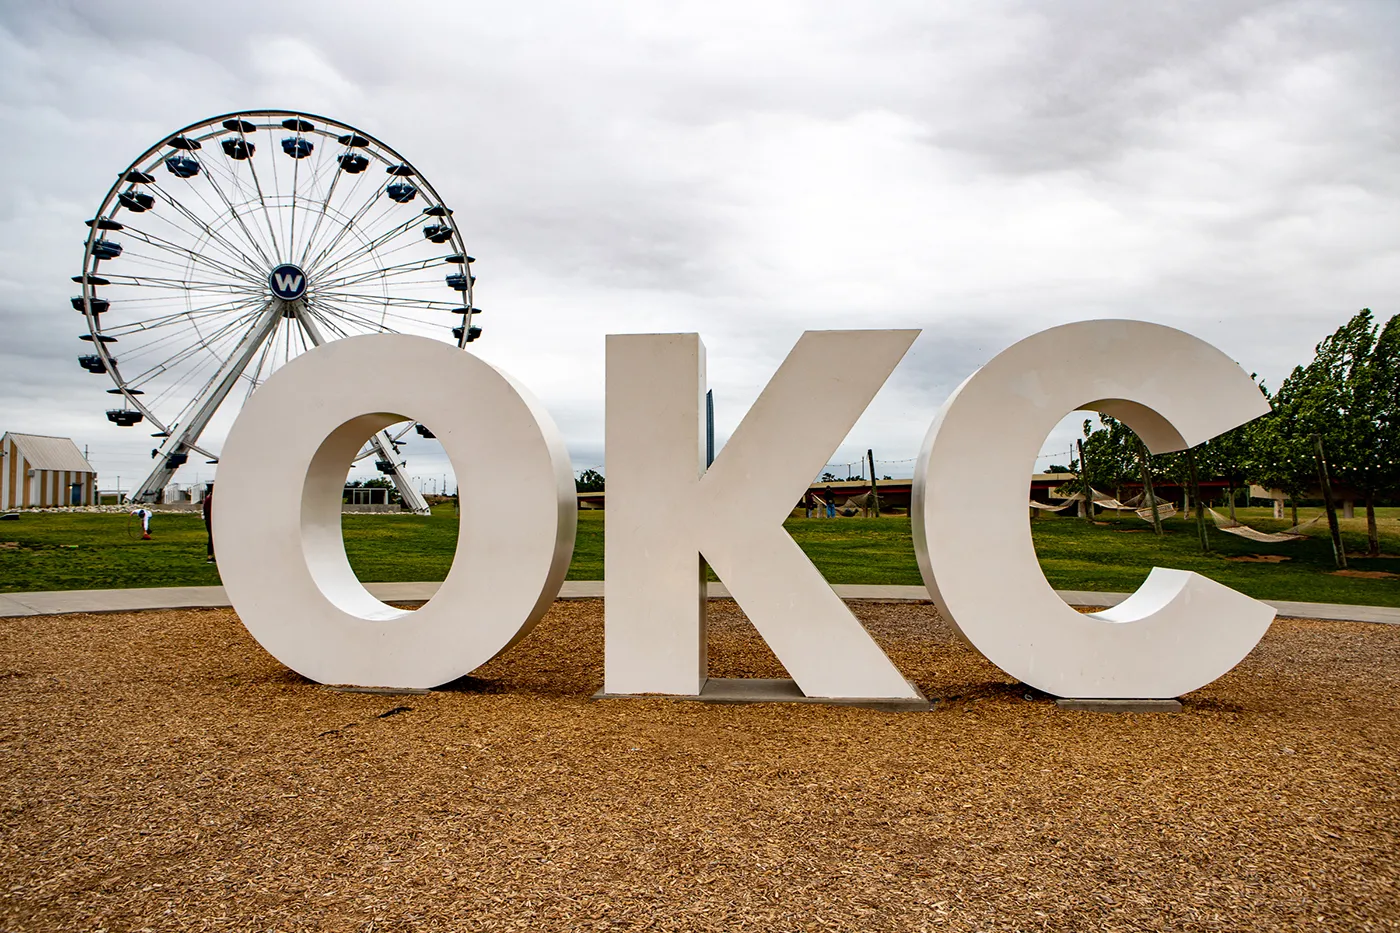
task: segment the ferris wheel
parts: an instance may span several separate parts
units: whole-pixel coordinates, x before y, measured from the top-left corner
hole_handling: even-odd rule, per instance
[[[462,347],[478,339],[472,267],[450,209],[413,165],[378,139],[343,123],[300,112],[264,110],[218,116],[186,127],[146,150],[121,173],[91,221],[73,308],[84,315],[89,346],[78,359],[83,370],[110,377],[121,404],[105,413],[117,427],[149,426],[158,442],[152,453],[154,469],[132,496],[135,501],[158,501],[176,471],[194,454],[218,461],[198,440],[225,408],[224,419],[280,365],[322,343],[364,333],[408,333],[448,340]],[[409,422],[376,434],[354,459],[375,458],[375,467],[393,481],[408,508],[426,512],[427,504],[409,482],[401,449],[409,432],[432,438],[427,427]],[[382,372],[365,372],[365,379],[392,378],[392,359]]]

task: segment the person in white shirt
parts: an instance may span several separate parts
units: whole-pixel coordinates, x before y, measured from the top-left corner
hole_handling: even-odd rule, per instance
[[[150,540],[150,520],[153,513],[148,509],[143,507],[131,510],[130,514],[139,517],[142,528],[142,540]]]

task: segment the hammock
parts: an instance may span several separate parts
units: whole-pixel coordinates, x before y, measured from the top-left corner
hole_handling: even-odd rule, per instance
[[[870,508],[872,496],[871,492],[867,492],[856,496],[848,497],[845,503],[837,507],[837,511],[844,516],[849,517],[854,516],[856,512]]]
[[[1170,518],[1175,515],[1178,511],[1174,504],[1162,500],[1158,500],[1157,505],[1158,520],[1165,520]],[[1136,515],[1149,523],[1153,522],[1153,510],[1150,503],[1147,507],[1134,509]]]
[[[1091,488],[1094,498],[1094,504],[1096,508],[1119,511],[1128,511],[1133,510],[1133,506],[1125,504],[1106,494]],[[1083,494],[1076,492],[1059,505],[1052,505],[1034,500],[1029,501],[1030,508],[1056,512],[1065,510],[1076,505],[1084,499]],[[1150,521],[1150,509],[1148,519]]]
[[[1083,496],[1077,496],[1059,505],[1052,505],[1034,500],[1029,500],[1029,507],[1033,509],[1043,510],[1053,512],[1058,512],[1075,506]]]
[[[1134,506],[1121,502],[1105,493],[1090,488],[1094,496],[1094,505],[1099,508],[1103,509],[1119,511],[1129,511],[1134,510]]]
[[[822,511],[826,510],[829,504],[837,513],[846,517],[851,517],[859,511],[872,507],[872,492],[867,492],[846,499],[844,504],[837,504],[837,498],[833,495],[829,501],[813,493],[812,498],[815,507]]]
[[[1288,543],[1304,539],[1308,535],[1300,533],[1320,521],[1321,516],[1278,533],[1266,533],[1225,517],[1212,509],[1208,509],[1214,523],[1219,530],[1250,540],[1265,543]]]

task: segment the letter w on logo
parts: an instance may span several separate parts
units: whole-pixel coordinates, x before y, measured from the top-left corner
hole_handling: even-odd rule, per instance
[[[300,288],[303,278],[302,274],[288,273],[278,273],[275,277],[277,288],[281,292],[290,292],[298,290]]]

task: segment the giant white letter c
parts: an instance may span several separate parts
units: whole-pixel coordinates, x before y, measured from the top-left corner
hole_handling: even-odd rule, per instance
[[[1154,568],[1138,592],[1114,608],[1094,614],[1078,614],[1057,596],[1039,568],[1027,523],[1027,479],[1042,441],[1064,415],[1079,408],[1106,412],[1126,422],[1155,454],[1190,447],[1269,412],[1268,402],[1240,367],[1211,345],[1173,328],[1134,321],[1098,320],[1055,327],[1014,344],[968,378],[945,403],[929,431],[917,466],[913,495],[913,534],[922,577],[941,613],[989,660],[1019,680],[1056,696],[1082,698],[1171,698],[1208,684],[1234,667],[1259,641],[1274,618],[1274,609],[1195,573]]]

